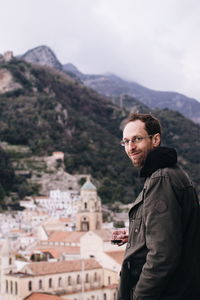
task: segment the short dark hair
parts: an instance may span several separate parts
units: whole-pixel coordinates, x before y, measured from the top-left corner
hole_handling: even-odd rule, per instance
[[[125,125],[129,123],[130,122],[138,120],[142,121],[145,125],[145,130],[147,131],[148,135],[153,135],[157,133],[159,133],[161,136],[161,126],[159,120],[150,114],[134,113],[131,113],[125,123]]]

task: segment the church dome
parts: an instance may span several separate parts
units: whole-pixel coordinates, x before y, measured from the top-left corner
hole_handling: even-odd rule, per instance
[[[94,190],[92,191],[96,190],[96,187],[90,182],[92,181],[87,180],[83,185],[81,188],[81,190]]]

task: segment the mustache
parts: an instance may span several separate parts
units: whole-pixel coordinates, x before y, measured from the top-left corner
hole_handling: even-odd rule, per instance
[[[135,154],[139,154],[141,151],[136,150],[138,151],[135,150],[131,150],[127,153],[130,155]]]

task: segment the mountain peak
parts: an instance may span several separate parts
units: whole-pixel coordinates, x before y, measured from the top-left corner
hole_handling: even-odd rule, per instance
[[[42,45],[43,46],[39,46],[28,51],[24,54],[21,57],[21,59],[31,63],[36,63],[41,65],[45,65],[51,67],[61,70],[62,69],[62,65],[59,61],[54,53],[48,46]]]

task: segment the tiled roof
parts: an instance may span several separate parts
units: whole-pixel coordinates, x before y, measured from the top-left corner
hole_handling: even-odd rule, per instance
[[[27,267],[32,271],[33,275],[43,275],[59,273],[63,273],[81,271],[81,260],[65,260],[67,261],[51,262],[37,262],[29,264],[28,264],[22,269],[22,273],[25,267],[25,270]],[[84,270],[89,270],[102,268],[100,264],[94,260],[92,259],[85,259],[84,261],[83,259],[84,265]]]
[[[110,230],[108,229],[100,229],[98,230],[94,230],[95,233],[102,238],[103,241],[111,241],[112,234]]]
[[[47,294],[39,293],[32,293],[32,294],[25,298],[23,299],[26,300],[68,300],[65,298],[66,299],[56,296]]]
[[[45,248],[41,247],[34,250],[38,250],[42,252],[49,252],[54,258],[58,258],[62,255],[60,254],[80,254],[80,247],[76,246],[59,246],[49,247],[45,246]]]
[[[37,215],[40,216],[49,216],[48,213],[38,210],[37,211]]]
[[[59,221],[65,223],[72,222],[72,218],[60,218]]]
[[[120,264],[122,264],[122,263],[124,256],[124,250],[122,251],[109,251],[105,253],[114,259],[114,260]]]
[[[33,196],[33,199],[49,199],[49,196],[44,196],[46,195],[42,196]]]
[[[87,232],[70,232],[58,231],[54,231],[50,236],[48,240],[48,242],[58,242],[75,243],[80,243],[80,238]]]
[[[13,229],[11,230],[10,231],[10,232],[15,233],[24,233],[26,231],[22,229]]]

